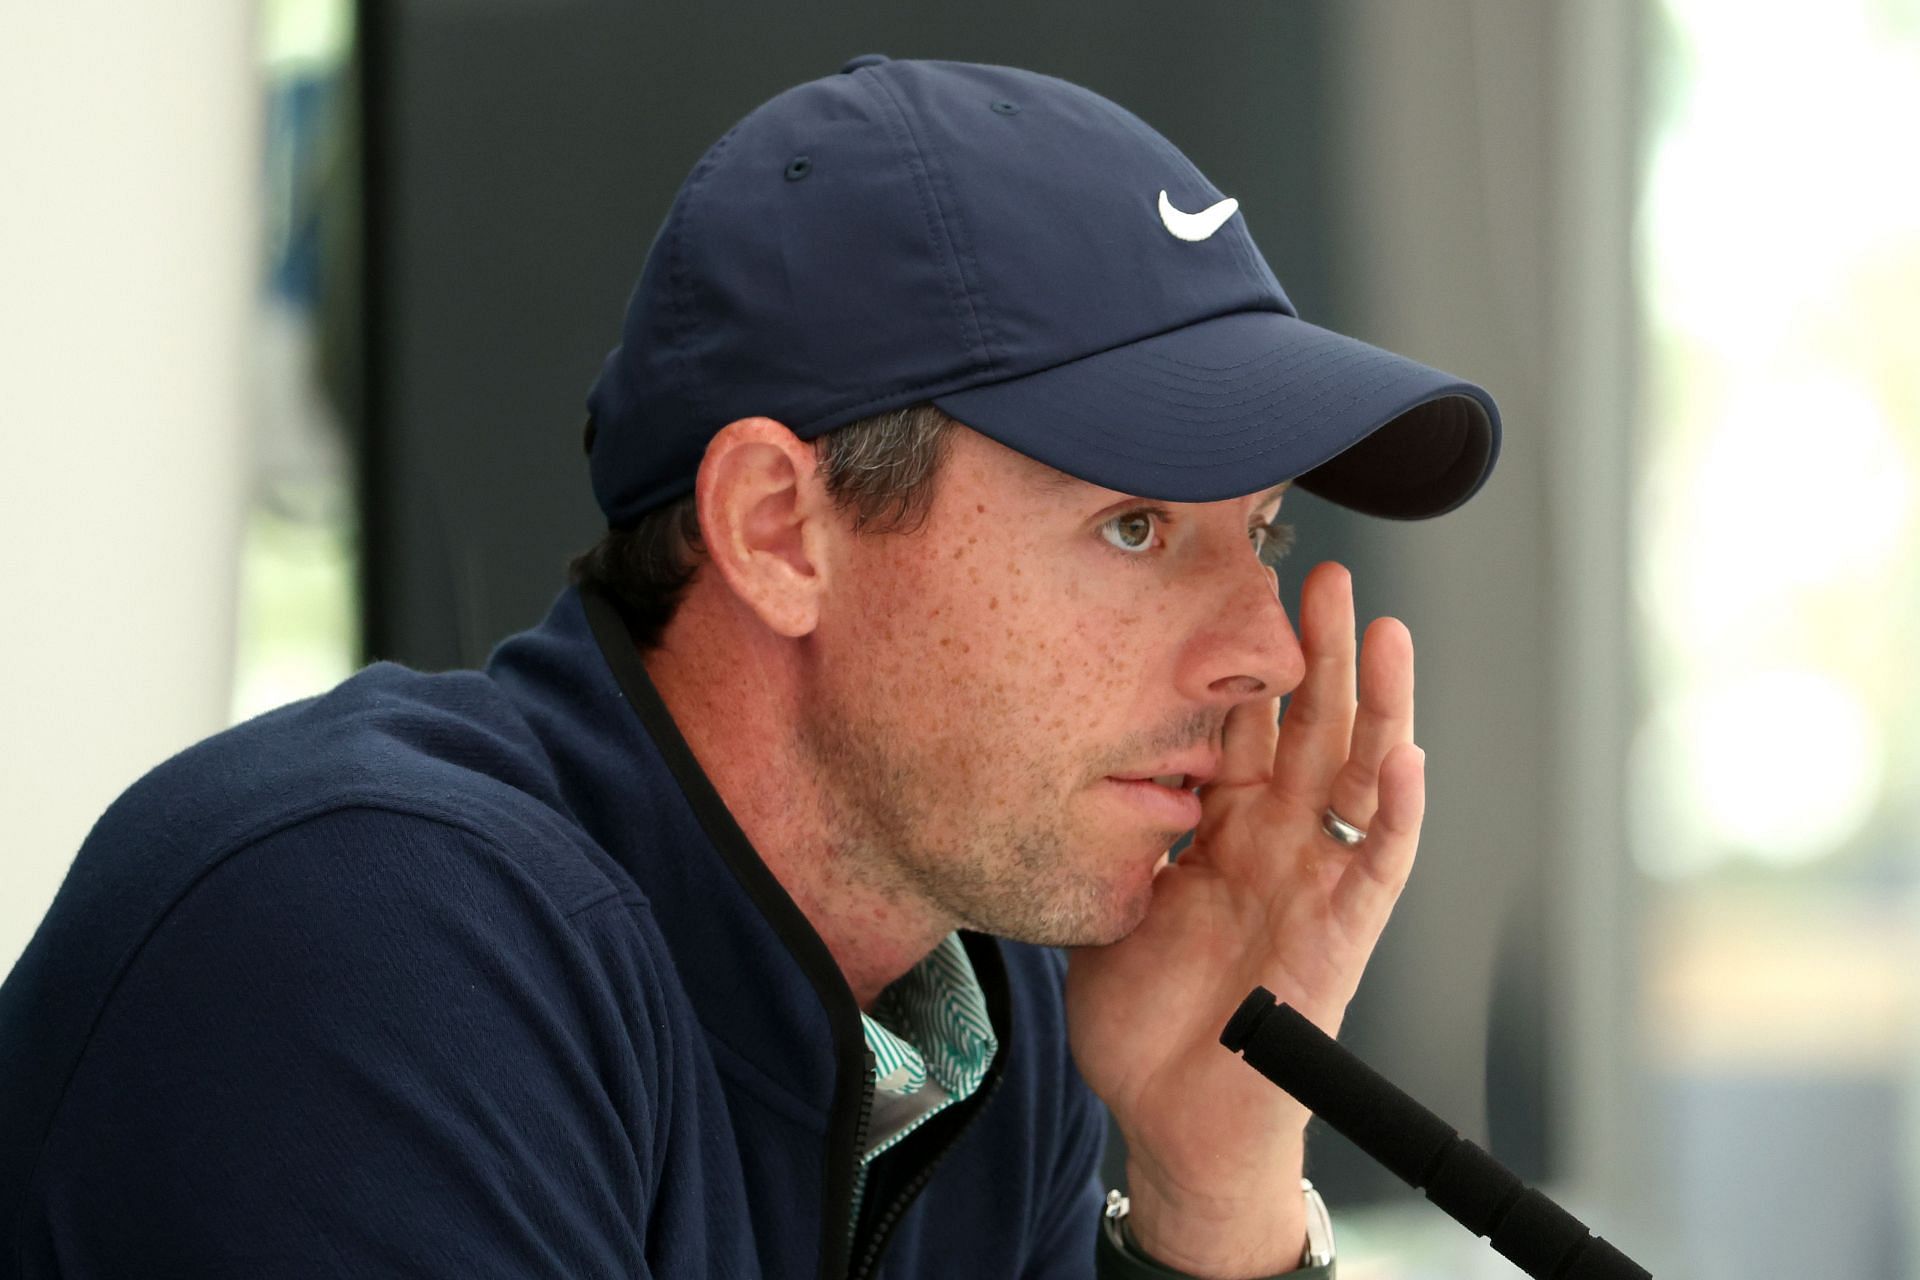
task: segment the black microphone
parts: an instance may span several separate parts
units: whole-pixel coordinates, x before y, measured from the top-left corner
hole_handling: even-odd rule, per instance
[[[1652,1280],[1649,1273],[1536,1189],[1527,1188],[1516,1175],[1383,1077],[1264,987],[1257,987],[1243,1001],[1222,1032],[1220,1041],[1312,1112],[1477,1235],[1489,1237],[1492,1247],[1535,1280]]]

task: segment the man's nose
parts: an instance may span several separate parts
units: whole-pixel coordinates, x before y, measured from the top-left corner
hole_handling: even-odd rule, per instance
[[[1263,564],[1245,560],[1215,572],[1208,619],[1200,634],[1201,651],[1193,655],[1195,688],[1189,694],[1200,700],[1231,704],[1254,698],[1271,698],[1289,693],[1304,679],[1306,663],[1299,639],[1280,599],[1276,571]]]

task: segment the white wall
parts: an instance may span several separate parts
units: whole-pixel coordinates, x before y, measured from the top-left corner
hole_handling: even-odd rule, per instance
[[[92,822],[122,788],[176,749],[224,725],[229,696],[235,573],[247,433],[247,327],[254,307],[259,216],[259,97],[247,0],[59,0],[0,0],[0,452],[0,973],[13,965]]]

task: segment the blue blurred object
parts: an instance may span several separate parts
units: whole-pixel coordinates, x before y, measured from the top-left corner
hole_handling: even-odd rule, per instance
[[[270,294],[305,312],[318,306],[321,243],[320,230],[320,197],[331,159],[333,113],[339,98],[339,76],[301,72],[269,84],[265,125],[266,199],[268,210],[266,286]]]

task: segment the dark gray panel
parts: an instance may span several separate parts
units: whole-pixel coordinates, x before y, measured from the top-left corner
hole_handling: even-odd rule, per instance
[[[494,639],[538,618],[561,581],[563,561],[599,531],[578,441],[584,395],[617,332],[624,301],[675,189],[707,145],[764,98],[868,51],[1013,63],[1075,79],[1124,103],[1179,143],[1223,189],[1234,194],[1292,297],[1310,316],[1325,316],[1328,217],[1322,192],[1320,19],[1309,6],[1121,3],[1036,6],[998,2],[912,11],[882,4],[654,6],[556,0],[422,1],[364,6],[362,33],[369,65],[370,289],[374,313],[367,495],[368,650],[430,669],[479,662]]]

